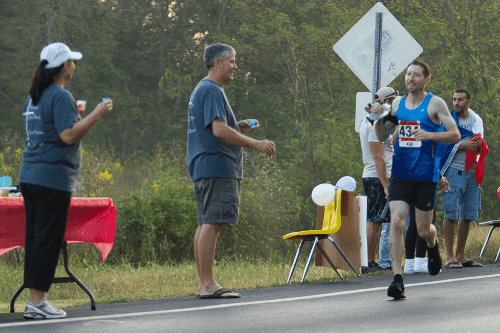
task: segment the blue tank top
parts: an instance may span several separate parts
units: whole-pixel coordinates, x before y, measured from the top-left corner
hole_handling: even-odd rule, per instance
[[[401,140],[400,136],[395,147],[391,176],[405,179],[437,182],[439,178],[439,166],[441,157],[435,141],[431,140],[422,141],[420,148],[400,146]],[[400,102],[396,115],[399,121],[420,121],[420,129],[430,132],[444,132],[444,127],[442,124],[438,125],[433,122],[428,115],[428,105],[433,95],[429,92],[423,102],[417,108],[410,110],[405,107],[405,99],[409,94],[404,95]],[[403,125],[398,127],[400,133],[405,130]]]

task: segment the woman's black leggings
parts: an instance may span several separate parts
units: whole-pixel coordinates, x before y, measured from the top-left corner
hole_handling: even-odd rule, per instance
[[[25,258],[24,275],[24,287],[46,292],[50,289],[54,276],[60,251],[63,243],[71,198],[71,193],[32,184],[21,183],[20,186],[24,201],[26,218]]]

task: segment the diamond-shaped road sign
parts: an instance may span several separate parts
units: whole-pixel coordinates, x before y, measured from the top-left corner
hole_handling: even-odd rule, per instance
[[[384,87],[388,85],[415,59],[422,53],[423,49],[381,2],[378,2],[333,46],[333,49],[370,91],[372,91],[374,58],[375,22],[377,12],[383,12],[381,50],[381,76],[380,87]]]

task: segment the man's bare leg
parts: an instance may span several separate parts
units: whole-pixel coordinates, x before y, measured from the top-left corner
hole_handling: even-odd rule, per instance
[[[443,220],[443,232],[444,236],[445,244],[447,259],[446,258],[447,263],[451,262],[455,262],[456,260],[453,249],[454,244],[455,230],[455,221],[445,218]],[[458,228],[457,230],[457,235],[458,233]],[[458,239],[457,242],[458,244]]]
[[[465,253],[465,249],[466,243],[468,236],[470,227],[470,223],[471,221],[467,219],[460,219],[457,226],[457,245],[455,258],[457,261],[464,262],[470,260],[466,258]]]
[[[428,248],[432,248],[436,245],[437,229],[432,223],[433,210],[427,211],[422,211],[416,208],[415,207],[416,219],[417,229],[420,236],[421,237],[426,240]]]
[[[437,236],[437,231],[436,227],[432,223],[433,216],[434,214],[434,210],[426,211],[419,210],[418,208],[415,208],[416,215],[417,229],[421,237],[426,240],[427,244],[428,260],[428,270],[430,275],[437,275],[440,271],[442,267],[442,261],[439,250],[439,246]]]
[[[199,237],[201,232],[202,226],[198,226],[197,230],[195,234],[193,246],[194,248],[194,252],[195,262],[196,264],[199,277],[200,282],[201,280],[201,269],[199,259],[199,253],[198,255],[199,249],[198,251]],[[199,287],[197,294],[198,296],[200,293],[200,291],[201,287]]]
[[[368,260],[369,262],[374,261],[376,261],[376,251],[380,237],[380,231],[381,223],[375,222],[371,222],[367,223],[367,240]]]
[[[223,288],[215,282],[213,272],[213,265],[214,261],[217,238],[223,224],[203,224],[201,227],[200,233],[198,237],[198,243],[197,247],[198,251],[198,255],[200,279],[200,296],[211,295],[216,291]],[[237,293],[224,293],[225,297],[230,295],[237,296]]]
[[[401,263],[404,249],[404,238],[403,236],[406,223],[406,219],[409,208],[409,204],[403,201],[390,201],[391,217],[391,225],[389,239],[389,251],[392,262],[392,266],[394,275],[398,274],[402,275],[402,267]]]
[[[199,270],[200,278],[200,295],[204,295],[211,294],[221,287],[215,283],[213,273],[213,265],[218,234],[222,225],[218,224],[202,224],[198,239],[198,243],[197,247],[198,253]]]
[[[402,268],[401,264],[404,248],[404,239],[403,235],[406,223],[406,219],[409,209],[409,204],[403,201],[390,201],[391,217],[391,223],[389,239],[389,251],[392,262],[393,271],[394,275],[394,279],[387,291],[387,295],[397,300],[402,298],[406,298],[402,276]]]

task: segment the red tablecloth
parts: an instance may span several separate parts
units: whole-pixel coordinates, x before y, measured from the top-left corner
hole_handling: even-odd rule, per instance
[[[104,261],[113,247],[115,237],[116,219],[117,211],[111,198],[72,198],[69,213],[65,237],[64,239],[69,243],[86,242],[90,242],[94,244],[102,254],[102,260]],[[25,244],[25,215],[23,198],[0,198],[0,255],[20,246]]]

